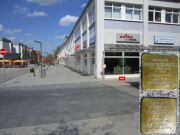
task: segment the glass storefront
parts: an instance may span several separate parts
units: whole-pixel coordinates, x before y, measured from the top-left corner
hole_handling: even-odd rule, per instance
[[[106,64],[105,73],[107,75],[124,74],[135,74],[139,73],[139,52],[105,52],[104,64]]]

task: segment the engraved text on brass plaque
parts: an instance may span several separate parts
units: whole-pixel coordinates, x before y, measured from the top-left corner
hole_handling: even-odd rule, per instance
[[[141,132],[144,134],[174,134],[176,131],[176,99],[166,98],[143,98],[141,102]]]
[[[175,55],[170,55],[152,54],[146,54],[146,53],[142,55],[142,73],[141,77],[142,83],[142,88],[145,90],[174,90],[178,88],[178,57]]]

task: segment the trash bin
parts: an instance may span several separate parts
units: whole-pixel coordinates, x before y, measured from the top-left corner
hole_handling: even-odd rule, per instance
[[[47,69],[42,69],[41,76],[41,78],[45,78],[47,75]]]

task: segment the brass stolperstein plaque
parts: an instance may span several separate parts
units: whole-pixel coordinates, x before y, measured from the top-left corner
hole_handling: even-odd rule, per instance
[[[141,74],[142,85],[141,85],[144,90],[176,90],[178,87],[178,57],[175,55],[170,55],[152,54],[146,54],[146,53],[142,55],[142,70]]]
[[[144,134],[175,134],[176,132],[176,99],[166,98],[143,98],[141,104],[141,132]]]

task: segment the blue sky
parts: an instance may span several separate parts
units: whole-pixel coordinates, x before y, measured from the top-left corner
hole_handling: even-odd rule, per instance
[[[0,37],[4,37],[12,40],[18,42],[26,43],[29,47],[33,47],[35,49],[39,49],[39,46],[32,41],[37,40],[42,41],[43,47],[44,52],[51,52],[59,45],[63,42],[64,36],[69,34],[83,9],[88,0],[1,0],[0,9]]]

